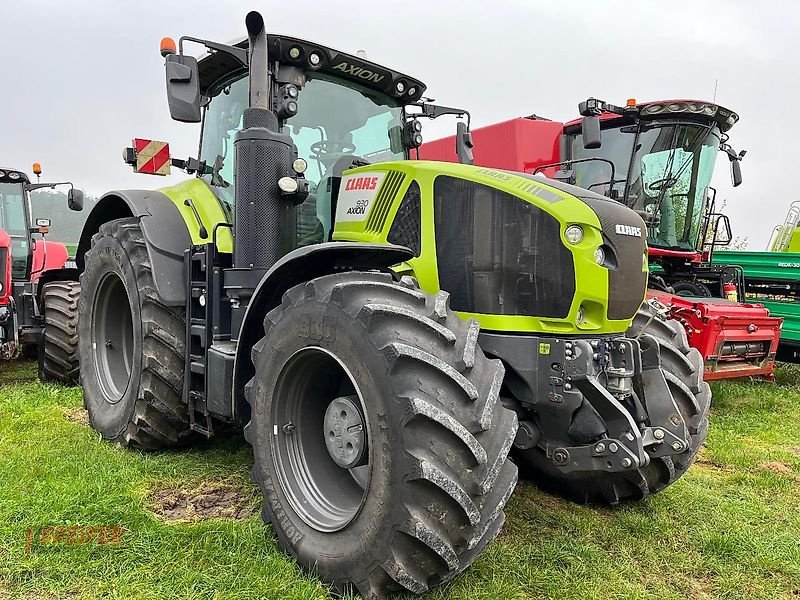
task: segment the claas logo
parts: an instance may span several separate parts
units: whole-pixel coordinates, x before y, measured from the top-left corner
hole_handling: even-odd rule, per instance
[[[378,177],[356,177],[348,180],[344,191],[359,190],[375,190],[378,182]]]

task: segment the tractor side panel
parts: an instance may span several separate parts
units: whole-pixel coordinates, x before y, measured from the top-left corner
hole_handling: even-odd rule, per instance
[[[45,271],[63,268],[69,258],[69,254],[66,246],[62,243],[40,239],[34,241],[33,253],[33,266],[31,274],[31,281],[38,281],[43,272]]]
[[[176,185],[158,190],[172,201],[183,219],[193,244],[200,245],[212,242],[215,227],[220,224],[230,222],[220,202],[210,187],[204,180],[197,178],[192,178]],[[220,252],[233,253],[233,241],[230,227],[220,227],[216,234],[217,247]],[[202,222],[203,230],[192,208],[193,206]]]

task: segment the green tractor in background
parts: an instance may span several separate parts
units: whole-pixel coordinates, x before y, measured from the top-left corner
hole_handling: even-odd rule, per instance
[[[273,524],[280,545],[304,567],[339,589],[356,588],[365,598],[379,598],[396,589],[420,593],[463,572],[498,534],[518,473],[508,454],[515,446],[519,464],[581,500],[612,502],[643,497],[670,484],[688,467],[705,435],[710,397],[698,352],[689,349],[681,326],[664,320],[656,307],[640,312],[647,282],[645,225],[635,211],[586,190],[532,176],[458,164],[405,160],[422,141],[416,117],[451,110],[420,102],[425,87],[420,81],[358,57],[295,38],[267,34],[260,14],[247,15],[248,40],[235,46],[182,37],[179,51],[164,45],[170,114],[179,121],[203,122],[200,158],[174,162],[198,177],[158,191],[114,191],[102,196],[90,214],[77,251],[81,280],[79,335],[82,385],[91,424],[105,438],[133,448],[154,450],[213,435],[220,422],[240,423],[254,451],[253,477],[264,495],[263,519]],[[183,52],[185,40],[202,43],[211,52],[199,61]],[[469,162],[469,134],[461,128],[458,151]]]

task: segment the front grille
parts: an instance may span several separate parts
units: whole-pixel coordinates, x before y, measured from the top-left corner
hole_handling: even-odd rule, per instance
[[[575,274],[572,252],[561,242],[559,222],[547,212],[515,196],[490,187],[466,180],[440,175],[434,181],[435,238],[440,288],[450,293],[452,309],[459,311],[484,314],[565,318],[569,313],[576,290]]]
[[[391,243],[407,247],[413,251],[415,256],[419,256],[421,251],[421,207],[420,188],[416,181],[412,181],[401,202],[391,226],[387,239]]]
[[[583,197],[582,200],[592,208],[600,221],[605,244],[611,247],[616,257],[617,267],[609,270],[609,293],[608,318],[612,320],[626,320],[633,317],[641,305],[645,294],[647,283],[647,273],[643,268],[643,257],[646,250],[646,228],[644,222],[635,212],[615,201]],[[639,229],[642,233],[641,237],[621,234],[617,233],[617,225],[629,226]]]

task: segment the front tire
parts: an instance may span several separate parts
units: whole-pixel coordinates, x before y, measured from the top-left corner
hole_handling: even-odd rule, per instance
[[[292,288],[264,320],[265,336],[252,349],[256,375],[245,388],[253,417],[244,434],[255,450],[253,475],[265,498],[264,519],[273,523],[280,545],[297,558],[299,564],[341,590],[355,587],[365,598],[377,599],[394,590],[424,591],[451,578],[469,566],[498,533],[504,521],[504,507],[516,484],[517,468],[506,459],[517,428],[516,415],[499,404],[499,393],[504,371],[501,362],[487,359],[477,345],[478,322],[464,322],[449,309],[446,292],[430,298],[409,277],[398,283],[385,273],[349,273],[322,277]]]
[[[153,450],[176,445],[190,436],[188,407],[182,400],[184,369],[185,312],[183,308],[163,305],[156,293],[144,237],[137,218],[125,218],[103,224],[93,239],[90,251],[86,254],[85,269],[81,277],[79,346],[84,402],[92,425],[104,438],[127,446],[145,450]]]
[[[580,503],[600,505],[642,500],[672,484],[688,470],[707,435],[711,393],[709,385],[703,381],[703,361],[699,351],[689,346],[685,330],[678,321],[661,319],[648,304],[644,304],[637,313],[626,335],[634,339],[644,332],[656,339],[660,347],[661,365],[668,387],[685,422],[689,433],[689,449],[683,453],[652,458],[648,465],[635,470],[609,473],[601,471],[562,473],[539,447],[517,453],[522,473],[545,489]]]
[[[41,345],[37,354],[39,379],[43,382],[52,381],[69,385],[77,385],[79,376],[78,331],[78,304],[80,292],[80,283],[71,281],[57,281],[45,284],[42,290],[42,306],[45,324]]]

